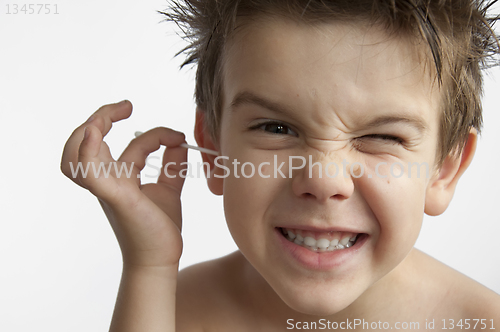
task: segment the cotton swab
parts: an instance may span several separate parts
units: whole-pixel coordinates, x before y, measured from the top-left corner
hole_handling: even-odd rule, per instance
[[[209,154],[217,156],[220,154],[216,151],[200,147],[191,145],[184,143],[183,143],[179,145],[187,149],[191,149],[195,150]],[[135,133],[135,137],[138,137],[143,134],[143,132],[137,131]]]
[[[220,154],[216,151],[212,150],[196,146],[191,145],[184,143],[180,144],[180,146],[185,148],[196,150],[202,152],[213,155],[217,156]]]

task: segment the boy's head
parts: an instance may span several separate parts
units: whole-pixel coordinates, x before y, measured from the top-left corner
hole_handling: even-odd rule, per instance
[[[212,191],[223,195],[228,226],[242,253],[285,303],[297,311],[310,314],[329,314],[341,311],[361,297],[377,282],[388,287],[387,292],[397,292],[397,272],[392,272],[406,257],[416,241],[424,213],[440,214],[448,205],[459,177],[472,159],[476,138],[473,128],[479,129],[481,116],[479,98],[481,88],[480,63],[485,60],[494,38],[475,3],[460,1],[431,1],[305,1],[192,1],[169,16],[190,24],[197,38],[187,63],[198,61],[196,97],[198,105],[197,141],[203,145],[215,143],[228,161],[231,175],[223,179],[212,176],[209,181]],[[431,177],[415,175],[410,163],[440,167]],[[462,158],[447,157],[458,148]],[[302,165],[299,157],[305,157],[307,166]]]

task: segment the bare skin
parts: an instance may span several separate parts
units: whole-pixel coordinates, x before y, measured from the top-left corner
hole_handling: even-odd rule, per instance
[[[293,311],[271,290],[269,286],[238,251],[222,258],[192,266],[180,271],[177,293],[177,311],[178,331],[287,331],[287,319],[293,318],[295,322],[317,322],[321,319],[339,323],[363,318],[367,322],[387,322],[393,328],[397,322],[418,322],[421,331],[425,329],[425,323],[434,321],[436,330],[446,329],[459,331],[465,329],[465,319],[470,319],[471,329],[477,323],[476,330],[485,329],[477,319],[483,319],[488,328],[500,329],[500,296],[473,280],[461,274],[415,248],[402,263],[392,273],[403,277],[396,286],[386,290],[395,294],[390,302],[372,303],[378,309],[369,315],[363,316],[349,314],[349,308],[332,316],[308,316]],[[462,329],[456,325],[461,319],[464,325]]]
[[[438,215],[447,208],[459,179],[473,158],[477,136],[473,129],[460,158],[448,157],[430,178],[403,178],[399,180],[364,176],[329,178],[306,177],[306,170],[297,170],[293,176],[272,178],[210,177],[207,184],[214,194],[224,194],[226,221],[233,237],[241,250],[223,258],[190,267],[178,273],[178,265],[182,250],[180,195],[184,181],[181,167],[169,166],[170,179],[162,172],[156,184],[141,185],[138,175],[145,165],[146,157],[162,145],[168,146],[162,162],[179,165],[187,160],[186,150],[178,146],[184,142],[184,135],[167,128],[155,128],[134,139],[117,161],[113,159],[103,138],[110,130],[113,122],[129,118],[133,106],[126,101],[101,107],[88,121],[76,128],[66,144],[61,163],[63,173],[98,198],[115,233],[123,255],[123,274],[110,331],[281,331],[290,327],[289,322],[316,322],[323,318],[338,323],[356,319],[390,324],[416,322],[425,330],[425,323],[434,320],[436,330],[445,319],[447,329],[453,330],[450,319],[456,324],[466,319],[485,319],[488,327],[500,328],[500,296],[413,248],[421,226],[423,214]],[[259,162],[296,155],[308,155],[321,166],[338,160],[361,161],[370,171],[380,163],[417,161],[435,165],[441,95],[406,41],[389,39],[383,30],[340,24],[307,26],[284,20],[270,20],[246,28],[228,49],[220,139],[217,145],[207,133],[202,112],[197,112],[195,135],[199,145],[241,161]],[[317,253],[288,241],[280,230],[284,228],[320,233],[361,233],[364,238],[344,251]],[[134,165],[131,178],[121,176],[112,170],[110,177],[74,175],[71,166],[80,163]],[[214,156],[202,155],[213,166]]]

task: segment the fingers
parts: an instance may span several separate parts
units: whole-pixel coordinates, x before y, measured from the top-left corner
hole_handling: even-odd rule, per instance
[[[91,125],[89,125],[84,128],[84,132],[83,139],[80,144],[78,151],[78,161],[90,160],[96,158],[98,154],[98,152],[100,145],[100,138],[102,141],[102,136],[97,128]]]
[[[78,184],[94,193],[97,197],[101,196],[99,189],[106,187],[107,184],[98,179],[105,175],[105,182],[108,178],[103,170],[102,174],[100,168],[102,163],[109,163],[112,159],[107,145],[102,141],[103,137],[99,129],[92,125],[89,125],[84,128],[84,137],[78,149],[78,164],[82,165],[81,172],[77,172],[76,177]]]
[[[84,123],[73,131],[65,145],[61,161],[61,171],[68,177],[79,184],[73,175],[71,165],[76,166],[78,162],[79,150],[80,145],[83,139],[85,127],[92,125],[100,132],[101,140],[108,133],[112,126],[112,123],[129,117],[132,111],[132,104],[128,101],[123,101],[119,103],[106,105],[100,108]],[[90,149],[83,153],[89,153]],[[96,143],[93,139],[92,137],[92,142]]]
[[[112,123],[129,117],[132,111],[132,105],[127,100],[116,104],[106,105],[102,107],[72,133],[65,146],[61,162],[61,169],[65,175],[84,188],[88,189],[101,199],[111,195],[106,190],[112,192],[111,187],[115,182],[106,175],[110,173],[111,165],[116,166],[107,145],[103,140],[104,136],[111,130]],[[133,176],[137,175],[145,166],[148,155],[158,149],[162,145],[167,146],[163,159],[163,166],[168,165],[168,170],[160,173],[158,184],[174,189],[180,194],[184,181],[178,172],[187,167],[181,164],[187,161],[187,149],[178,146],[185,142],[185,135],[167,128],[159,127],[148,131],[132,141],[119,158],[117,164],[133,166]],[[134,182],[136,186],[141,182],[134,178]],[[93,170],[96,174],[93,178],[91,175]],[[99,172],[106,169],[108,173]]]
[[[167,148],[164,153],[163,158],[162,166],[162,170],[158,179],[158,184],[168,186],[175,189],[180,193],[184,184],[185,178],[180,176],[181,170],[187,169],[187,149],[179,146],[174,148]]]
[[[166,163],[170,162],[177,165],[187,161],[187,149],[178,146],[182,143],[186,143],[184,134],[164,127],[158,127],[144,133],[132,141],[119,158],[119,162],[134,163],[134,167],[139,171],[145,167],[147,158],[149,154],[157,150],[163,145],[167,147],[164,154],[162,170]],[[178,179],[173,179],[167,178],[162,171],[158,182],[171,186],[176,189],[179,193],[182,188],[183,182]],[[179,173],[174,169],[173,174]]]
[[[132,111],[132,105],[129,100],[124,100],[120,102],[115,104],[104,105],[100,108],[88,119],[86,123],[91,123],[99,128],[101,132],[103,137],[107,135],[111,128],[113,123],[127,118],[131,115]]]
[[[184,134],[168,128],[159,127],[148,131],[149,132],[144,133],[131,141],[118,160],[122,162],[130,163],[134,162],[134,166],[138,168],[138,170],[142,170],[145,166],[147,156],[153,152],[159,149],[161,145],[167,146],[169,148],[179,146],[180,144],[185,142],[185,138]]]

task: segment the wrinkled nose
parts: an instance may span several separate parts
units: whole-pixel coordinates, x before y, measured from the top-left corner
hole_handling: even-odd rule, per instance
[[[351,173],[351,165],[339,155],[334,156],[321,154],[317,155],[306,156],[307,163],[304,168],[293,174],[293,178],[292,189],[294,194],[299,197],[310,199],[314,199],[321,203],[325,203],[331,199],[340,200],[344,200],[350,197],[354,191],[354,184]],[[355,173],[357,168],[353,167]]]

